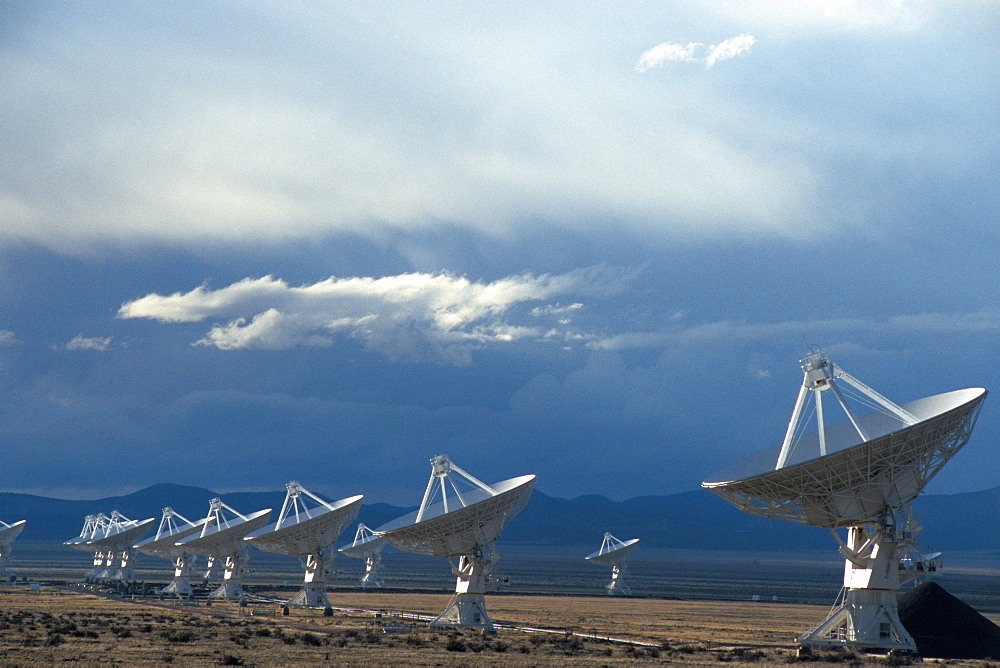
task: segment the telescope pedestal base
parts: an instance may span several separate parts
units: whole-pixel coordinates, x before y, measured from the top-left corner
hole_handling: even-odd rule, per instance
[[[169,584],[161,590],[161,593],[168,594],[175,594],[182,598],[189,596],[193,593],[193,589],[191,585],[189,577],[183,577],[181,578],[176,578]]]
[[[304,584],[303,588],[290,599],[288,600],[288,604],[298,606],[327,608],[332,606],[327,595],[325,583],[308,582]]]
[[[456,593],[452,598],[447,609],[430,623],[430,627],[466,627],[479,628],[492,633],[494,629],[492,621],[487,613],[483,594],[469,593]]]
[[[863,652],[916,651],[915,642],[899,620],[895,591],[874,589],[853,589],[847,591],[842,602],[821,625],[797,638],[797,642],[803,646],[812,648],[847,647]]]
[[[241,582],[235,581],[226,581],[215,590],[209,594],[208,598],[213,599],[221,599],[243,601],[246,597]]]

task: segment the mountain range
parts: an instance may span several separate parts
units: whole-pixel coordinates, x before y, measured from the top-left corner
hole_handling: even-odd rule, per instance
[[[698,490],[662,496],[644,496],[618,502],[593,494],[570,499],[555,498],[535,490],[526,508],[508,526],[501,539],[502,543],[529,546],[599,546],[606,530],[622,540],[639,537],[647,548],[765,551],[794,551],[829,550],[832,538],[822,529],[752,516],[741,512],[708,491]],[[9,523],[23,519],[29,521],[19,540],[69,540],[79,535],[86,515],[117,510],[131,519],[158,518],[166,505],[192,521],[206,516],[209,500],[218,496],[228,505],[246,515],[263,508],[273,508],[275,518],[286,496],[283,491],[218,494],[207,489],[162,483],[126,495],[93,500],[68,500],[16,493],[0,493],[0,518]],[[915,514],[924,528],[918,539],[925,549],[973,551],[1000,550],[1000,533],[995,528],[995,519],[1000,513],[1000,486],[983,491],[948,495],[921,495],[914,503]],[[363,504],[357,520],[374,528],[416,509],[381,503]],[[353,527],[344,532],[341,543],[349,542],[353,537]]]

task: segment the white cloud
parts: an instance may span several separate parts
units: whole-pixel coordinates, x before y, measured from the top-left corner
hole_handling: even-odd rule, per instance
[[[685,46],[677,43],[665,42],[656,46],[642,54],[636,68],[639,72],[643,72],[655,67],[662,67],[665,62],[696,62],[695,51],[704,45],[700,43],[690,43]]]
[[[0,346],[6,346],[13,345],[21,343],[16,337],[14,332],[9,330],[0,330]]]
[[[711,67],[717,62],[732,59],[744,53],[748,53],[755,42],[754,36],[742,34],[736,37],[731,38],[709,48],[709,52],[706,58],[706,66]]]
[[[704,62],[707,68],[711,68],[717,62],[731,59],[749,51],[755,42],[754,36],[742,34],[735,37],[725,40],[717,45],[712,45],[706,48],[703,43],[690,43],[685,46],[677,43],[669,42],[662,43],[643,53],[636,67],[637,71],[644,72],[654,67],[661,67],[668,62]]]
[[[458,364],[469,363],[470,349],[490,343],[546,338],[543,329],[506,321],[510,310],[522,303],[540,301],[571,293],[595,295],[615,293],[624,276],[600,267],[560,275],[517,275],[490,282],[478,282],[449,274],[414,273],[378,278],[330,278],[310,285],[294,286],[274,277],[248,278],[214,291],[203,284],[187,293],[151,294],[123,304],[118,313],[120,318],[146,318],[165,323],[223,319],[227,322],[213,326],[197,344],[228,350],[252,348],[286,349],[298,346],[329,346],[338,335],[363,340],[369,348],[393,358],[437,361]],[[538,313],[562,313],[579,309],[579,303],[566,307],[543,305]]]
[[[64,350],[78,350],[105,351],[109,350],[112,341],[112,337],[86,337],[81,334],[75,337],[64,346]]]

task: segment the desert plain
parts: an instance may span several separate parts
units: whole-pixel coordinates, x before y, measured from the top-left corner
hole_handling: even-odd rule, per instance
[[[794,637],[826,616],[827,606],[764,602],[730,602],[571,596],[488,595],[489,614],[502,626],[494,635],[428,628],[427,623],[398,613],[433,614],[445,608],[449,596],[435,593],[349,592],[331,594],[332,616],[317,610],[285,609],[280,604],[264,602],[182,605],[178,600],[114,596],[102,591],[74,586],[7,584],[0,587],[0,666],[24,666],[60,664],[149,666],[167,665],[518,666],[573,666],[672,665],[703,666],[781,665],[799,663]],[[823,652],[807,665],[900,665],[898,658],[841,656]],[[983,661],[923,661],[924,665],[984,666]],[[533,627],[534,632],[506,627]]]

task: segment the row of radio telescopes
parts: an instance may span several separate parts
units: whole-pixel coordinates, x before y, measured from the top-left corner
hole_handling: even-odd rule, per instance
[[[796,640],[808,647],[847,646],[860,651],[916,650],[916,645],[898,618],[896,593],[902,584],[934,572],[940,564],[939,555],[922,555],[916,545],[917,526],[909,504],[947,461],[967,443],[987,393],[983,388],[957,390],[897,405],[832,362],[824,352],[813,352],[801,361],[803,380],[782,444],[747,457],[710,477],[701,485],[747,513],[827,528],[837,541],[845,563],[842,595],[826,620]],[[287,484],[287,494],[277,520],[269,525],[270,508],[244,516],[218,499],[212,499],[207,517],[194,523],[166,507],[156,534],[143,540],[155,519],[130,521],[119,514],[88,516],[81,535],[65,544],[94,554],[93,577],[130,580],[133,549],[174,560],[174,578],[164,591],[183,596],[192,594],[191,569],[196,555],[207,556],[209,573],[222,568],[222,583],[210,597],[243,600],[242,574],[248,558],[246,546],[299,557],[306,568],[303,588],[288,602],[293,605],[330,607],[325,587],[337,552],[367,560],[364,585],[379,584],[380,549],[387,543],[405,551],[447,558],[457,576],[455,593],[446,609],[430,624],[493,629],[483,599],[497,558],[495,543],[507,523],[527,504],[536,476],[524,475],[487,486],[440,454],[431,460],[432,470],[419,509],[373,531],[360,524],[353,543],[336,551],[334,543],[359,512],[362,495],[328,503],[294,482]],[[613,569],[607,593],[630,593],[622,577],[625,559],[639,540],[622,541],[607,533],[599,550],[585,558]],[[11,542],[25,525],[23,521],[0,528],[0,567],[5,563]],[[839,406],[847,420],[828,426],[824,399],[828,406]],[[836,531],[846,529],[846,542]]]

